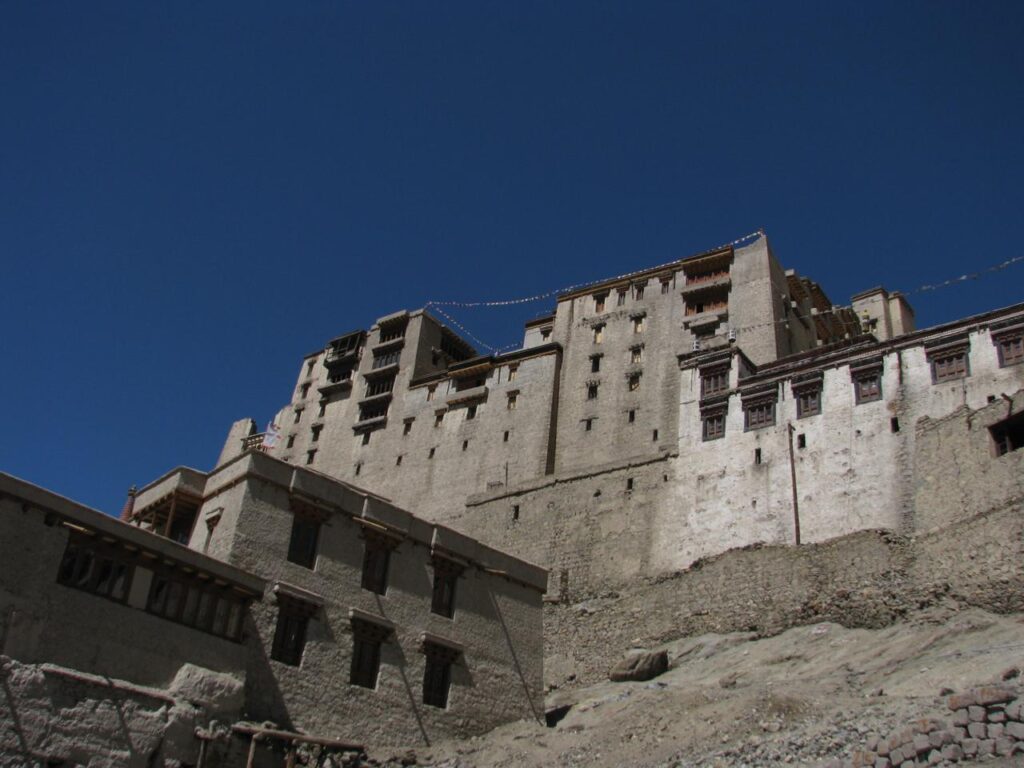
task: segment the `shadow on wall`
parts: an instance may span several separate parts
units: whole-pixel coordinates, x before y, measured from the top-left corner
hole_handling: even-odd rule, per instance
[[[278,685],[268,656],[253,618],[250,613],[246,619],[245,631],[247,651],[247,667],[245,685],[246,716],[255,721],[273,721],[280,729],[289,730],[295,729],[281,691]]]
[[[503,615],[499,602],[493,589],[488,588],[488,595],[497,621],[504,635],[516,673],[519,678],[535,721],[543,722],[542,713],[538,710],[518,656],[513,639]]]

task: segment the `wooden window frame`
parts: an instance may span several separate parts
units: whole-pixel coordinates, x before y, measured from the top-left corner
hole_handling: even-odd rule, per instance
[[[351,621],[353,640],[353,648],[350,666],[349,684],[375,691],[379,682],[381,662],[381,650],[383,644],[391,634],[392,629],[353,617]]]
[[[451,682],[451,670],[461,653],[457,650],[435,642],[424,641],[422,648],[425,658],[422,698],[423,704],[443,709],[447,709],[450,698]]]
[[[452,619],[455,612],[458,580],[464,571],[464,566],[444,557],[434,556],[432,560],[433,571],[432,586],[431,613]]]
[[[319,546],[319,542],[322,522],[306,515],[293,513],[293,518],[287,553],[287,561],[311,570],[315,569]],[[303,542],[304,531],[309,531],[307,541]]]

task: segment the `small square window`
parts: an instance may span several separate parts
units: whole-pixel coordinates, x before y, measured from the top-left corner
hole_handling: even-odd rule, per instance
[[[517,406],[517,395],[519,394],[514,392],[507,395],[507,410],[515,410]]]
[[[726,413],[717,413],[705,415],[703,419],[703,440],[708,441],[723,438],[725,435],[726,417]]]
[[[311,377],[316,361],[315,357],[307,362],[307,366],[306,375]]]
[[[882,398],[881,382],[881,371],[876,370],[857,375],[854,380],[855,395],[856,403],[859,404],[879,400]]]
[[[643,345],[632,347],[630,351],[630,360],[631,364],[638,364],[642,362],[643,354]]]
[[[587,389],[587,399],[590,400],[597,399],[598,395],[599,385],[596,383],[589,383]]]
[[[503,435],[503,442],[507,443],[508,441],[509,443],[510,431],[506,430]]]
[[[822,394],[821,389],[815,388],[799,390],[796,393],[797,417],[802,418],[819,414],[821,413],[821,398]]]
[[[628,385],[629,391],[636,391],[640,388],[641,374],[639,373],[633,373],[628,378]]]
[[[633,478],[627,478],[626,483],[626,490],[628,491],[632,491],[634,487],[634,483]]]
[[[797,435],[797,448],[802,449],[806,448],[806,436],[803,432]]]
[[[601,355],[593,355],[590,357],[591,367],[591,372],[596,373],[600,371],[601,361]]]
[[[762,464],[762,448],[756,448],[754,454],[754,465],[758,465]]]
[[[930,358],[933,383],[938,383],[966,378],[969,374],[967,355],[966,350],[938,356]]]
[[[773,400],[772,402],[763,402],[748,406],[744,408],[745,420],[745,430],[750,431],[759,429],[774,425],[776,420],[776,404]]]
[[[632,409],[628,411],[628,423],[634,423],[635,421],[636,413],[635,409]]]
[[[412,418],[404,422],[403,429],[403,435],[410,435],[413,423]]]
[[[1000,368],[1024,362],[1024,335],[1012,337],[1003,337],[996,340]]]

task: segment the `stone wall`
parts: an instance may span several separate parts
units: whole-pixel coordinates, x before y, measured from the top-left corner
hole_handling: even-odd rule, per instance
[[[999,612],[1024,611],[1024,514],[1020,504],[980,514],[917,538],[908,538],[886,531],[863,531],[822,543],[800,546],[751,546],[696,562],[684,571],[584,597],[575,594],[545,607],[546,680],[559,686],[571,678],[579,683],[601,680],[629,647],[652,647],[680,637],[709,632],[751,631],[766,636],[800,624],[829,621],[852,627],[883,627],[913,609],[941,601]]]

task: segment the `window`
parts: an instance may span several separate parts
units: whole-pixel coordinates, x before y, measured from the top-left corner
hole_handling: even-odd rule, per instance
[[[354,471],[355,476],[359,476],[361,472],[362,463],[360,462],[355,464]]]
[[[515,410],[517,405],[517,400],[518,392],[512,392],[507,394],[507,410]]]
[[[298,423],[300,422],[303,410],[302,408],[296,408],[295,410],[294,423]]]
[[[762,448],[756,448],[754,452],[754,465],[758,465],[762,464]]]
[[[507,443],[509,440],[510,435],[510,431],[506,430],[503,435],[503,442]]]
[[[373,402],[366,404],[360,406],[359,420],[362,421],[386,417],[388,413],[389,403],[385,402]]]
[[[467,407],[466,412],[466,420],[471,420],[475,419],[477,411],[477,405],[472,405]]]
[[[451,668],[459,653],[456,649],[447,647],[439,643],[424,641],[423,650],[426,658],[423,685],[423,703],[427,705],[437,707],[442,709],[447,707],[451,681]]]
[[[311,385],[310,383],[304,383],[301,388],[301,398],[305,400],[308,396]]]
[[[428,459],[433,459],[435,455],[436,448],[432,446],[429,450],[428,455]]]
[[[442,424],[444,416],[444,411],[435,414],[435,420],[434,424],[435,428],[440,426]]]
[[[771,426],[775,424],[776,405],[775,401],[762,401],[753,404],[744,406],[745,422],[745,429],[749,431]]]
[[[643,352],[643,345],[638,345],[631,348],[630,353],[630,360],[631,364],[638,364],[642,362]]]
[[[868,366],[857,369],[851,369],[851,375],[853,379],[855,394],[855,400],[857,404],[878,400],[882,397],[881,381],[882,369],[880,364]]]
[[[399,363],[401,352],[399,348],[382,352],[378,352],[374,354],[371,366],[371,370],[375,370]]]
[[[726,412],[721,411],[719,412],[708,413],[703,416],[703,425],[702,432],[704,441],[709,441],[725,437],[726,419]]]
[[[797,418],[803,418],[821,413],[821,389],[816,387],[798,390],[795,394],[797,411]]]
[[[57,579],[58,583],[85,591],[123,603],[126,599],[135,567],[123,561],[97,542],[73,534],[68,541],[58,570]]]
[[[995,341],[996,342],[1000,368],[1024,362],[1024,333],[1019,334],[1021,335],[997,337]]]
[[[890,429],[892,433],[896,433],[900,432],[900,425],[898,417],[894,416],[890,418]]]
[[[390,553],[397,543],[386,537],[369,532],[367,532],[364,544],[364,555],[362,567],[362,588],[380,595],[386,594],[387,588],[387,579]]]
[[[959,350],[948,353],[929,355],[931,366],[933,383],[938,383],[965,378],[969,374],[966,350]]]
[[[286,447],[289,448],[295,447],[294,446],[296,435],[294,434],[290,434],[287,439]]]
[[[520,505],[517,504],[512,506],[512,518],[514,521],[519,519],[520,513]]]
[[[617,293],[617,306],[625,306],[627,292],[625,289],[619,289]]]
[[[436,389],[436,385],[430,385],[427,390],[426,400],[429,402],[433,400],[435,395]]]
[[[457,581],[463,570],[462,566],[452,561],[439,557],[433,557],[433,582],[431,612],[449,618],[453,618],[455,606],[455,597]]]
[[[552,332],[552,328],[542,328],[540,332],[542,340],[546,341],[549,340]]]
[[[597,344],[601,344],[603,341],[604,325],[593,326],[593,343]]]
[[[296,600],[282,599],[279,605],[278,618],[270,658],[292,666],[299,666],[304,652],[309,618],[315,611],[315,607]]]
[[[321,425],[316,425],[311,428],[311,442],[318,442],[323,426]]]
[[[585,431],[591,431],[592,429],[594,418],[588,418],[583,420],[584,427]]]
[[[797,448],[802,449],[806,448],[806,436],[803,432],[797,435]]]
[[[304,567],[312,569],[315,563],[320,523],[300,515],[294,515],[287,557],[289,561]]]
[[[510,382],[515,381],[518,373],[519,365],[510,365],[508,373],[508,381]]]
[[[414,419],[406,419],[403,425],[403,435],[410,435]]]
[[[599,383],[589,383],[587,387],[587,400],[593,400],[598,398]]]
[[[652,440],[653,442],[657,442],[659,438],[659,433],[658,429],[654,429],[652,432]]]
[[[308,361],[307,364],[306,376],[308,377],[312,375],[316,360],[315,358]]]
[[[729,370],[726,368],[702,372],[701,377],[701,397],[706,397],[724,392],[729,389]]]
[[[591,372],[596,373],[600,371],[601,359],[602,355],[598,354],[590,356],[591,368]]]
[[[600,294],[594,296],[595,308],[595,313],[601,313],[605,311],[605,306],[607,294]]]
[[[306,462],[305,462],[308,466],[314,463],[317,450],[314,449],[307,451]]]
[[[669,293],[671,288],[670,284],[670,280],[664,278],[661,282],[661,292],[663,295]]]
[[[628,385],[629,391],[636,391],[640,388],[641,373],[634,373],[628,376]]]
[[[642,300],[644,296],[645,284],[635,284],[634,287],[634,300]]]
[[[466,451],[468,448],[469,441],[468,440],[464,440],[462,444],[462,451]]]
[[[1024,447],[1024,412],[1014,415],[988,428],[993,440],[995,455],[1001,456]]]
[[[328,403],[325,399],[324,401],[320,401],[319,405],[319,409],[318,416],[323,417],[325,416]]]
[[[403,455],[400,454],[396,456],[396,463],[395,461],[396,466],[401,466],[403,458]]]
[[[406,330],[406,322],[381,328],[378,343],[382,344],[399,339],[404,338]]]
[[[634,482],[632,477],[626,479],[626,491],[632,491],[634,487]]]
[[[645,316],[639,316],[632,319],[633,323],[633,331],[635,334],[643,332],[644,326]]]
[[[152,580],[146,606],[147,612],[175,622],[235,641],[240,641],[242,624],[246,602],[236,595],[184,574],[176,574],[172,577],[163,573],[157,573]]]
[[[628,423],[634,423],[635,421],[636,413],[635,409],[632,409],[628,411]]]
[[[371,622],[353,618],[352,622],[353,638],[353,651],[350,672],[350,683],[371,690],[376,688],[380,667],[381,645],[390,634],[391,630],[382,626],[376,625]]]
[[[395,381],[395,376],[372,380],[368,382],[365,396],[368,398],[383,394],[390,393],[393,389]]]
[[[363,446],[368,445],[370,442],[372,432],[368,431],[362,432],[361,443]]]

